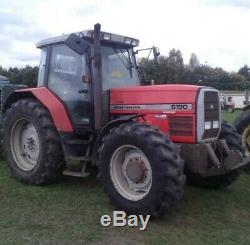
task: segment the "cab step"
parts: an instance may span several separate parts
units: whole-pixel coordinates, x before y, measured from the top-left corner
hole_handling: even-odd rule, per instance
[[[64,144],[69,145],[90,145],[93,141],[93,135],[92,135],[88,137],[82,138],[78,138],[80,137],[74,134],[70,134],[68,135],[61,135],[62,140]]]
[[[67,156],[66,160],[69,161],[82,161],[91,162],[91,157],[81,156]]]
[[[82,170],[80,171],[75,171],[69,170],[67,169],[63,171],[63,175],[77,177],[82,177],[84,178],[89,176],[91,174],[87,172],[86,171],[87,164],[85,161],[82,166]]]
[[[89,176],[90,174],[91,173],[75,172],[77,171],[64,170],[63,173],[63,175],[77,177],[85,178]]]
[[[79,140],[81,139],[77,140],[79,139],[73,139],[75,140],[71,140],[67,141],[67,144],[80,145],[88,145],[93,141],[89,140]]]

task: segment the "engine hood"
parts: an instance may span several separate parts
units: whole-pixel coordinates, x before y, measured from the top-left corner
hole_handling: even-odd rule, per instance
[[[119,112],[123,111],[123,114],[126,110],[133,111],[144,110],[151,111],[164,112],[183,110],[192,114],[195,110],[195,103],[198,91],[203,87],[199,86],[192,85],[174,84],[167,84],[165,85],[139,86],[135,87],[119,88],[111,89],[110,94],[110,106],[112,112]]]

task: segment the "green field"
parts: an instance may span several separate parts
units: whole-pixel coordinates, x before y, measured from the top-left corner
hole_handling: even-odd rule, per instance
[[[116,228],[112,227],[104,228],[100,225],[100,217],[104,214],[111,214],[113,208],[103,193],[99,182],[94,176],[83,179],[66,177],[60,183],[43,187],[34,187],[21,184],[11,178],[4,163],[0,161],[0,244],[126,244],[191,244],[250,244],[250,176],[243,175],[229,188],[218,190],[208,190],[186,186],[184,198],[178,203],[177,207],[170,211],[166,216],[156,220],[151,220],[146,231],[141,231],[137,228]],[[232,120],[236,113],[224,113],[223,116],[228,120]]]
[[[231,123],[236,119],[234,118],[236,118],[243,112],[240,110],[236,110],[233,112],[223,111],[222,113],[223,119]]]

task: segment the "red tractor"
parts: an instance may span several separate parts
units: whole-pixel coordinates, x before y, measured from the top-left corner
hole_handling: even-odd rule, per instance
[[[100,31],[100,24],[95,24],[95,29],[43,40],[36,45],[41,49],[41,59],[37,88],[17,89],[13,86],[4,93],[2,109],[4,120],[4,150],[5,158],[13,176],[25,183],[33,185],[42,185],[52,182],[63,173],[76,176],[85,176],[87,165],[97,166],[104,191],[115,206],[130,213],[158,215],[171,206],[182,197],[187,174],[187,180],[192,183],[204,186],[218,187],[231,184],[239,175],[239,170],[248,163],[249,159],[243,159],[241,138],[231,126],[221,122],[219,92],[213,88],[188,85],[158,85],[140,86],[140,82],[134,49],[139,43],[137,39]]]

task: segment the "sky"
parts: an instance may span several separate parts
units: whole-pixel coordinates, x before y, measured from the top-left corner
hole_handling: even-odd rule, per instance
[[[7,68],[11,66],[22,67],[26,65],[38,65],[40,52],[35,45],[38,41],[46,38],[59,35],[93,28],[94,24],[99,22],[102,26],[102,30],[140,39],[140,48],[147,48],[153,45],[159,47],[162,55],[167,55],[171,48],[180,49],[187,64],[192,53],[196,54],[201,64],[207,64],[213,67],[221,67],[228,71],[236,71],[245,64],[250,64],[250,0],[142,0],[49,0],[0,0],[0,65]]]

